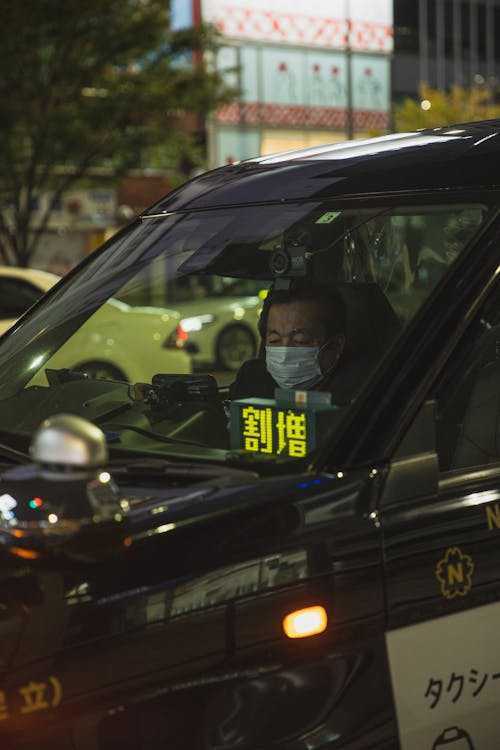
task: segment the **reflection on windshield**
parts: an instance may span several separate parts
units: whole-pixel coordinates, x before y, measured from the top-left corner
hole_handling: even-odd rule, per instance
[[[131,226],[91,258],[0,346],[0,411],[3,431],[27,440],[44,418],[65,411],[88,418],[104,430],[111,451],[158,453],[223,461],[231,457],[276,462],[304,457],[319,448],[369,382],[372,373],[390,353],[394,342],[419,310],[451,264],[483,222],[487,209],[481,205],[407,205],[346,208],[326,202],[317,201],[193,212],[148,218]]]

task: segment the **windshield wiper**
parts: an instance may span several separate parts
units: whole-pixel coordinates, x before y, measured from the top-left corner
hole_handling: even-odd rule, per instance
[[[162,435],[133,425],[125,424],[118,424],[114,421],[109,424],[111,430],[116,431],[120,431],[129,430],[145,437],[151,440],[171,444],[177,444],[206,448],[205,444],[199,442],[186,440],[179,438],[174,438],[166,435]],[[100,429],[104,429],[102,424]]]
[[[158,458],[141,458],[136,460],[128,461],[125,466],[121,458],[107,463],[107,467],[113,472],[113,476],[120,477],[124,475],[137,477],[137,476],[178,478],[182,479],[191,478],[198,480],[232,476],[239,478],[255,479],[259,476],[257,472],[247,469],[232,467],[217,463],[174,462],[170,460]]]

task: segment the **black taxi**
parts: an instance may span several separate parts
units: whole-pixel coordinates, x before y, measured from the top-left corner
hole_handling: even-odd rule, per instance
[[[164,198],[78,266],[22,317],[0,341],[0,741],[8,750],[318,750],[322,749],[481,750],[498,747],[500,684],[500,360],[500,119],[318,147],[245,161],[202,174]],[[263,324],[276,298],[306,287],[326,291],[344,310],[328,384],[315,378],[321,350],[299,339],[290,377],[281,377],[286,345],[269,354],[275,343]],[[146,308],[158,317],[159,361],[144,383],[92,376],[78,361],[79,340],[91,326],[97,364],[126,334],[108,308]],[[221,368],[176,374],[162,364],[162,351],[186,349],[218,322],[209,293],[215,281],[240,289],[231,309],[234,346],[244,340],[248,360],[237,373]],[[195,294],[198,313],[176,320],[172,335],[161,341],[162,320]],[[126,356],[141,357],[132,345]]]

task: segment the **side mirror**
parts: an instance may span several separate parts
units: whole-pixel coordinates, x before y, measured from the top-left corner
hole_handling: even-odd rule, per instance
[[[382,506],[386,506],[421,496],[436,494],[438,489],[439,473],[439,466],[436,448],[435,413],[435,403],[432,399],[424,402],[393,456],[385,484],[382,497]]]
[[[97,426],[78,416],[67,414],[60,414],[45,420],[34,434],[30,449],[34,463],[14,468],[4,472],[0,485],[0,541],[9,547],[37,548],[61,544],[74,536],[84,527],[119,522],[128,512],[128,502],[120,499],[117,487],[110,473],[103,468],[109,459],[105,435]]]

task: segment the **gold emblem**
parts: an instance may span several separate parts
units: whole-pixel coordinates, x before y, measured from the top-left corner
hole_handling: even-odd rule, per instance
[[[452,547],[447,549],[445,556],[437,563],[435,574],[440,585],[443,596],[448,599],[452,599],[458,596],[466,596],[470,591],[472,587],[472,576],[474,569],[474,564],[471,557],[463,552],[457,547]]]

